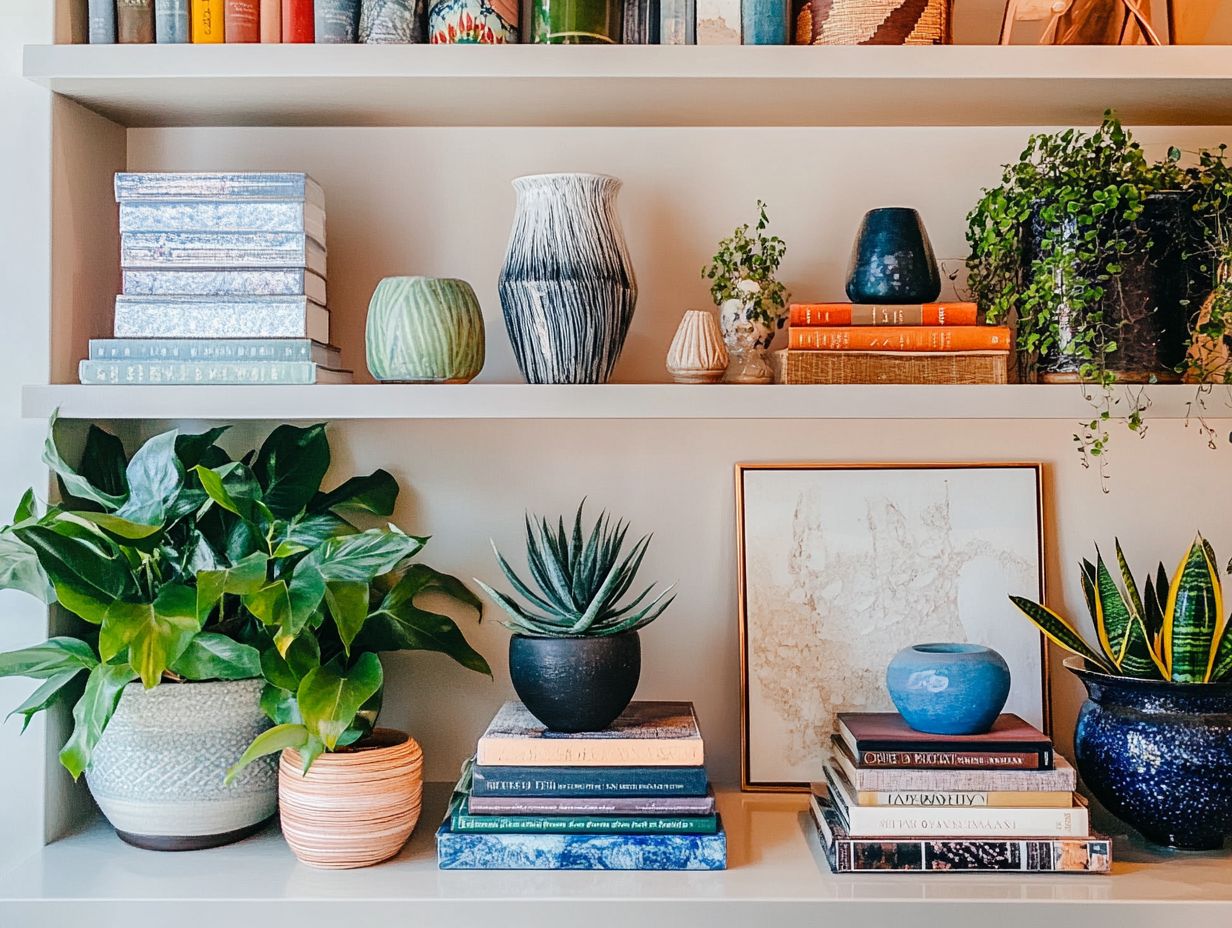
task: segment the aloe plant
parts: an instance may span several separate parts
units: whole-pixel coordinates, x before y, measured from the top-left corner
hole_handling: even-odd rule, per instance
[[[648,600],[657,584],[652,584],[630,602],[619,604],[631,587],[653,536],[643,536],[625,556],[623,550],[629,524],[619,520],[613,525],[606,511],[601,514],[586,538],[583,534],[584,499],[577,509],[571,533],[567,533],[563,515],[554,530],[545,517],[525,518],[528,569],[539,591],[532,590],[512,568],[493,542],[493,548],[504,576],[529,606],[524,606],[476,578],[476,582],[509,618],[504,624],[515,633],[538,637],[602,637],[638,630],[658,618],[674,600],[671,585]]]
[[[1118,676],[1186,683],[1232,682],[1232,641],[1213,547],[1199,534],[1180,562],[1171,582],[1163,565],[1139,587],[1117,541],[1115,548],[1118,582],[1098,551],[1095,563],[1083,560],[1081,584],[1096,633],[1097,647],[1089,644],[1069,621],[1042,605],[1015,595],[1009,598],[1051,641],[1083,658],[1101,671]]]

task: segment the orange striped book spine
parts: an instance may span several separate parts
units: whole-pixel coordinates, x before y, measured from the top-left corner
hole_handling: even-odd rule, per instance
[[[938,302],[932,303],[903,305],[875,304],[825,303],[792,304],[790,308],[789,321],[791,326],[830,326],[907,325],[968,326],[977,324],[978,305],[970,302]]]
[[[1011,347],[1009,330],[1004,327],[982,326],[820,326],[803,328],[795,327],[789,331],[789,348],[794,350],[853,351],[972,351],[1007,350]]]

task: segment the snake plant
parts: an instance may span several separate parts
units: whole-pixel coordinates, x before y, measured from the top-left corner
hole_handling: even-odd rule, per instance
[[[643,561],[652,536],[643,536],[622,558],[628,523],[618,520],[614,526],[606,511],[601,514],[587,537],[583,538],[583,501],[576,512],[571,535],[567,533],[563,515],[554,530],[546,518],[526,516],[525,524],[528,568],[539,592],[532,590],[518,575],[492,542],[498,563],[507,580],[530,605],[525,606],[476,579],[476,583],[507,614],[505,625],[513,632],[534,637],[603,637],[636,630],[658,618],[673,601],[671,585],[642,605],[657,584],[653,584],[624,606],[619,603],[629,590]]]
[[[1117,569],[1123,583],[1119,585],[1097,550],[1096,563],[1085,560],[1081,563],[1083,593],[1096,631],[1098,648],[1089,645],[1070,622],[1042,605],[1014,595],[1009,599],[1053,642],[1080,656],[1103,672],[1118,676],[1186,683],[1232,682],[1232,633],[1225,613],[1215,554],[1211,545],[1199,534],[1180,562],[1171,582],[1163,565],[1139,588],[1117,541],[1116,546]]]

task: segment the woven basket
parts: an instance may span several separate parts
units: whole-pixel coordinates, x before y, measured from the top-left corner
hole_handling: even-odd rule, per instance
[[[300,752],[288,748],[281,756],[279,772],[279,806],[284,837],[299,860],[310,866],[327,869],[347,869],[374,865],[397,854],[411,834],[420,815],[423,787],[423,754],[418,744],[404,733],[386,729],[375,729],[367,742],[372,746],[319,755],[306,775],[301,774]]]
[[[773,355],[777,382],[789,384],[1003,384],[1008,382],[1008,352],[980,352],[894,353],[839,351],[794,351],[780,350]]]
[[[828,45],[925,45],[948,44],[950,39],[951,0],[794,0],[795,44]]]

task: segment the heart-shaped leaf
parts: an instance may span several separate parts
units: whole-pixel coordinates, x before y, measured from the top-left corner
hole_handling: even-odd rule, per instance
[[[361,581],[333,581],[326,584],[325,602],[339,634],[345,653],[349,656],[351,643],[362,628],[368,616],[369,602],[369,584]]]
[[[224,594],[241,595],[255,593],[266,585],[269,559],[262,554],[256,553],[229,567],[199,571],[196,575],[197,586],[196,597],[198,618],[204,622]]]
[[[392,514],[399,491],[396,479],[383,468],[368,475],[352,477],[337,488],[327,493],[318,493],[310,503],[309,510],[313,512],[323,512],[336,508],[348,508],[361,510],[383,516]]]
[[[254,647],[237,641],[227,635],[211,632],[196,634],[189,642],[182,654],[170,665],[173,672],[186,679],[193,681],[250,679],[261,676],[260,652]]]
[[[364,653],[348,668],[339,657],[304,676],[297,693],[297,700],[308,731],[320,738],[328,750],[334,749],[339,739],[350,726],[359,710],[382,686],[383,676],[381,665],[376,653]]]
[[[264,499],[271,512],[279,518],[289,519],[304,510],[319,490],[330,463],[330,451],[324,423],[304,428],[282,424],[270,434],[259,451],[253,469],[264,491]]]
[[[182,655],[193,637],[202,628],[197,616],[195,591],[186,585],[167,584],[161,588],[153,603],[132,603],[117,601],[110,606],[102,623],[99,639],[99,654],[105,660],[110,660],[127,647],[130,663],[147,689],[156,686],[164,671]]]
[[[162,522],[168,506],[178,494],[184,482],[184,470],[174,450],[178,431],[172,430],[149,439],[133,456],[126,467],[126,477],[129,489],[129,497],[115,514],[129,522],[155,525]]]
[[[114,511],[124,504],[128,494],[116,474],[117,463],[126,461],[120,441],[95,427],[88,432],[84,460],[89,462],[90,473],[93,479],[109,486],[110,490],[96,484],[83,473],[79,473],[64,461],[57,447],[54,430],[59,416],[54,413],[49,422],[47,438],[44,445],[43,460],[58,477],[68,496],[86,501],[108,511]]]
[[[120,551],[102,538],[64,534],[72,528],[63,525],[63,531],[44,526],[33,526],[14,531],[18,538],[34,551],[55,588],[58,599],[67,609],[88,622],[100,625],[107,610],[115,601],[134,597],[137,588],[129,563]]]

